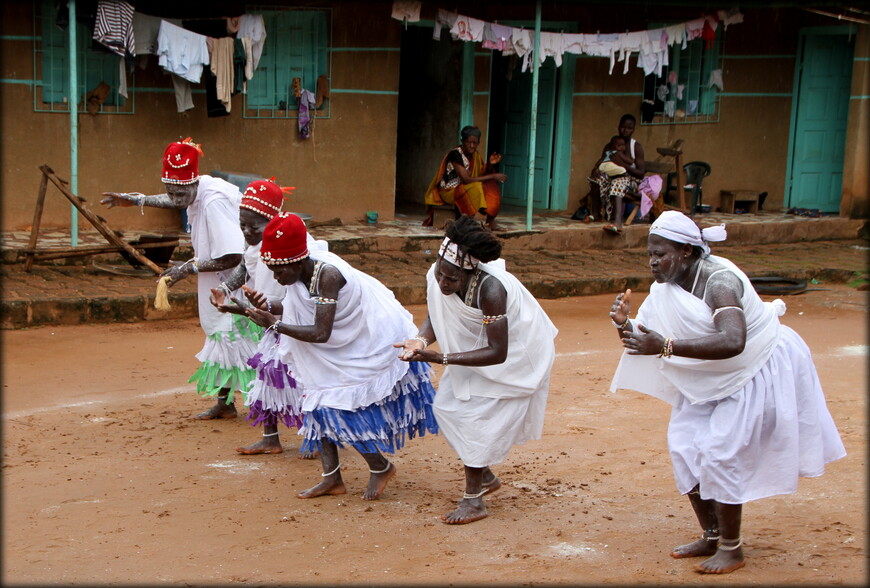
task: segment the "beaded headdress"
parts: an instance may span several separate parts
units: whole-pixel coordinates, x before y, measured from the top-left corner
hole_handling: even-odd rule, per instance
[[[171,143],[166,149],[163,156],[163,167],[161,180],[165,183],[184,185],[191,184],[199,180],[198,159],[202,152],[199,145],[192,142],[190,136],[182,141]]]
[[[260,214],[269,219],[273,219],[281,210],[283,202],[287,197],[285,193],[289,195],[295,187],[280,187],[275,182],[275,178],[272,177],[268,180],[259,180],[251,182],[244,191],[242,198],[240,207],[251,210]]]
[[[480,262],[480,260],[466,252],[460,250],[456,243],[446,236],[439,248],[439,256],[454,265],[463,269],[470,270],[475,269]]]
[[[260,253],[261,260],[267,265],[280,265],[294,263],[303,260],[309,256],[309,252],[307,244],[307,231],[303,220],[296,215],[288,212],[281,212],[268,223],[263,232],[262,243]]]

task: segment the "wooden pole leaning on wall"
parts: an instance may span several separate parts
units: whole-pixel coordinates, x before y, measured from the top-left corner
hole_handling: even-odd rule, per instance
[[[48,165],[44,164],[39,168],[43,175],[37,200],[28,249],[25,252],[25,271],[30,271],[38,253],[36,246],[43,212],[47,184],[49,180],[97,230],[109,243],[112,250],[121,250],[125,251],[140,263],[158,275],[164,270],[156,264],[122,238],[119,233],[109,227],[105,219],[91,211],[86,204],[85,200],[72,192],[67,186],[68,182],[58,177]],[[74,247],[69,249],[48,251],[44,250],[52,258],[57,257],[59,252],[65,253],[64,257],[82,256],[94,254],[93,248],[80,248]]]

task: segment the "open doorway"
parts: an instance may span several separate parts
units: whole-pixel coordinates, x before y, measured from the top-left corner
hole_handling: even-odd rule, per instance
[[[431,28],[411,26],[402,31],[396,149],[396,213],[414,214],[419,213],[421,221],[425,213],[424,199],[426,190],[447,150],[457,144],[460,115],[460,95],[463,43],[454,42],[448,34],[443,34],[440,40],[433,40]]]

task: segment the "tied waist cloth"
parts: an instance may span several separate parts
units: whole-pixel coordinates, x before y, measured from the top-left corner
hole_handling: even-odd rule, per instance
[[[628,175],[611,178],[604,173],[599,180],[600,193],[605,209],[605,218],[609,220],[613,218],[614,204],[614,198],[624,198],[628,190],[637,191],[639,184],[638,180]]]

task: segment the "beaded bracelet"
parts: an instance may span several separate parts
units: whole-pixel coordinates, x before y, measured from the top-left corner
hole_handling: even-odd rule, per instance
[[[447,354],[442,354],[442,365],[446,366],[448,365],[448,361]]]
[[[267,308],[267,312],[271,314],[272,314],[272,308],[271,301],[267,299],[266,302]]]
[[[484,315],[482,318],[482,324],[486,325],[490,324],[499,320],[507,316],[503,314],[501,315]]]
[[[628,315],[626,315],[626,319],[621,324],[617,323],[611,316],[611,322],[613,326],[619,329],[624,329],[629,323],[629,319]]]
[[[660,352],[659,357],[668,358],[673,355],[673,338],[665,338],[661,353]]]
[[[416,340],[421,342],[423,344],[424,348],[424,349],[429,346],[429,341],[424,337],[420,335],[417,336],[412,338],[412,340]]]
[[[280,334],[279,330],[279,326],[283,324],[281,320],[277,320],[277,321],[267,328],[266,330],[273,330],[276,334]]]
[[[328,304],[337,304],[337,303],[336,299],[327,298],[323,297],[316,297],[315,300],[315,304],[321,304],[319,305]]]

